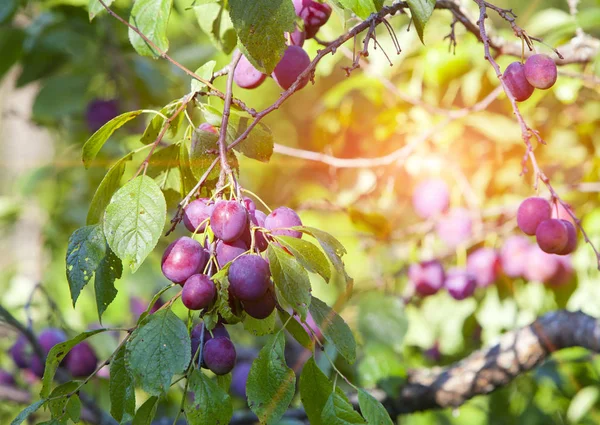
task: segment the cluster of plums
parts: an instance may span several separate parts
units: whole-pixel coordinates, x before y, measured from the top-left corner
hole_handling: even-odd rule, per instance
[[[230,372],[235,366],[237,354],[235,347],[231,340],[228,332],[222,323],[218,323],[210,332],[205,329],[203,324],[198,324],[191,330],[192,359],[200,347],[201,340],[203,342],[202,351],[202,355],[197,358],[201,358],[201,366],[210,370],[217,375],[224,375]]]
[[[328,4],[312,0],[293,0],[296,15],[303,21],[303,28],[296,28],[294,32],[286,34],[288,46],[282,57],[271,75],[277,84],[284,90],[288,90],[310,64],[310,59],[307,53],[302,49],[305,39],[313,38],[321,27],[329,20],[332,10]],[[242,56],[234,72],[234,81],[239,87],[250,89],[260,86],[268,76],[255,68],[246,57]],[[299,88],[303,88],[308,82],[308,77],[301,81]]]
[[[511,63],[506,69],[502,77],[506,85],[515,99],[520,102],[528,99],[532,94],[535,88],[545,90],[553,86],[557,78],[557,68],[555,63],[549,56],[542,54],[536,54],[528,57],[524,64],[518,61]]]
[[[524,200],[519,207],[517,213],[517,222],[518,226],[525,234],[536,237],[537,244],[542,251],[550,254],[567,255],[573,252],[577,246],[577,229],[571,221],[566,219],[554,218],[551,204],[546,199],[539,197],[531,197]]]
[[[98,361],[97,357],[93,349],[88,342],[83,341],[73,347],[62,361],[61,365],[74,377],[86,377],[90,375],[95,371]],[[33,349],[24,335],[20,335],[14,345],[10,348],[9,353],[17,367],[20,369],[29,369],[37,376],[41,378],[43,376],[45,367],[45,359],[42,359],[32,351]],[[67,341],[67,336],[62,330],[55,328],[46,328],[39,333],[38,337],[38,341],[46,357],[54,345]]]

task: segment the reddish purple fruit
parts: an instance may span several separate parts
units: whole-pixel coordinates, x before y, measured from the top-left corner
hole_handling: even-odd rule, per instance
[[[550,57],[544,54],[536,54],[529,57],[526,61],[524,67],[524,75],[528,82],[534,87],[540,89],[548,89],[554,85],[557,79],[557,68],[555,63]]]
[[[291,33],[286,33],[286,38],[288,41],[290,45],[294,45],[297,46],[302,47],[305,41],[306,37],[306,33],[298,28],[297,28]]]
[[[567,230],[567,242],[564,248],[557,254],[562,255],[567,255],[575,251],[577,244],[577,231],[574,225],[569,221],[560,219],[562,220],[559,220],[563,223]]]
[[[257,255],[246,254],[239,257],[233,261],[229,269],[228,278],[230,283],[230,287],[235,297],[243,301],[255,301],[261,298],[265,293],[269,287],[270,272],[268,263],[261,257]]]
[[[266,214],[260,210],[256,210],[249,213],[250,225],[247,230],[244,234],[241,239],[250,248],[252,240],[251,232],[254,232],[255,243],[254,246],[261,252],[267,249],[268,245],[268,242],[265,237],[263,232],[250,229],[254,227],[259,227],[264,228],[265,224]]]
[[[221,337],[230,338],[230,336],[224,325],[222,323],[218,323],[211,331],[205,330],[204,335],[204,344],[214,337]],[[192,356],[194,356],[200,345],[201,335],[203,327],[203,324],[197,324],[192,330],[190,335],[191,339]]]
[[[302,232],[289,229],[291,227],[298,226],[302,226],[302,223],[299,217],[295,211],[286,207],[279,207],[271,212],[264,220],[264,227],[272,232],[273,236],[289,236],[297,238],[302,238]]]
[[[413,264],[409,267],[408,276],[414,287],[417,294],[424,296],[433,295],[443,286],[445,275],[443,267],[439,261],[435,260],[431,260],[417,264]]]
[[[309,311],[307,315],[305,323],[301,323],[299,319],[295,315],[294,318],[299,321],[303,328],[304,328],[311,338],[314,336],[320,341],[324,341],[323,335],[317,324],[312,316]]]
[[[222,241],[218,241],[216,245],[216,258],[220,268],[224,267],[228,263],[248,251],[248,247],[245,242],[241,239],[235,241],[227,243]]]
[[[502,268],[505,274],[510,277],[514,278],[523,276],[527,265],[527,254],[531,246],[529,239],[523,236],[510,236],[503,244],[500,255]]]
[[[546,253],[557,254],[563,251],[567,244],[569,236],[568,235],[568,231],[564,221],[556,219],[548,219],[543,221],[537,226],[536,233],[536,240],[539,247]]]
[[[73,377],[86,377],[92,374],[96,369],[98,360],[91,346],[85,340],[72,348],[65,359],[65,364],[67,369]]]
[[[67,340],[67,336],[62,330],[55,328],[46,328],[38,335],[38,341],[46,357],[50,351],[54,346]],[[41,378],[43,376],[45,367],[45,359],[40,359],[38,356],[34,355],[31,360],[30,368],[34,373],[36,375]]]
[[[426,219],[437,215],[447,210],[449,205],[450,197],[448,186],[442,179],[432,179],[421,182],[414,188],[412,200],[413,206],[416,212],[421,218]]]
[[[90,132],[95,132],[101,128],[105,124],[114,118],[119,115],[119,108],[117,100],[107,100],[97,99],[90,102],[87,107],[86,116],[87,125]]]
[[[234,71],[234,81],[239,87],[247,89],[253,89],[259,87],[265,80],[267,76],[255,68],[246,57],[243,54]]]
[[[13,376],[10,373],[3,369],[0,369],[0,386],[4,385],[5,386],[12,386],[16,383]]]
[[[270,316],[270,315],[275,309],[276,305],[276,301],[273,288],[269,288],[262,297],[254,301],[242,301],[242,305],[247,314],[252,317],[256,319],[264,319]]]
[[[445,244],[452,248],[455,248],[460,245],[469,241],[472,235],[472,220],[470,214],[466,209],[460,208],[456,208],[449,211],[446,215],[442,216],[436,224],[435,229],[437,235]]]
[[[203,198],[195,200],[188,204],[184,210],[183,218],[183,222],[186,228],[191,232],[203,232],[214,209],[214,204],[208,199]]]
[[[560,265],[559,256],[543,252],[537,245],[532,245],[527,256],[527,267],[525,271],[525,278],[530,281],[548,282],[553,279],[559,271]]]
[[[249,373],[251,366],[251,362],[239,362],[234,368],[232,372],[231,390],[232,394],[236,396],[241,398],[246,399],[246,385]]]
[[[486,287],[492,284],[497,278],[500,271],[500,259],[498,254],[493,248],[481,248],[472,252],[467,258],[467,271],[474,276],[478,287]]]
[[[207,368],[217,375],[224,375],[230,372],[234,367],[236,359],[236,353],[235,348],[230,339],[223,337],[215,337],[204,344],[203,355],[203,360]]]
[[[292,45],[293,46],[288,46],[283,56],[275,68],[272,74],[273,78],[280,87],[285,90],[289,89],[303,72],[307,69],[310,64],[310,59],[308,55],[301,47]],[[303,88],[309,82],[309,77],[307,76],[300,81],[298,88],[299,89]]]
[[[189,310],[199,310],[204,309],[210,306],[216,298],[217,293],[215,285],[211,279],[207,276],[202,274],[195,274],[186,280],[182,292],[182,302]]]
[[[463,300],[473,295],[476,287],[476,280],[474,276],[466,270],[458,269],[450,269],[447,273],[444,285],[452,297],[457,300]]]
[[[520,102],[528,99],[532,95],[534,88],[526,79],[524,71],[524,66],[519,62],[512,62],[506,69],[503,75],[503,80],[515,100]]]
[[[559,201],[552,206],[552,213],[551,218],[557,218],[568,221],[575,226],[575,221],[571,215],[573,211],[569,204],[566,209]]]
[[[546,199],[538,197],[531,197],[524,200],[520,205],[517,212],[517,223],[519,228],[526,234],[531,236],[535,235],[538,225],[543,221],[551,218],[551,205]]]
[[[22,334],[20,334],[15,343],[9,350],[9,353],[16,365],[20,369],[25,369],[30,367],[31,361],[31,350],[27,338]]]
[[[332,12],[331,7],[327,4],[312,0],[293,0],[296,13],[296,15],[303,19],[306,33],[306,38],[309,39],[315,36],[318,31],[328,20]]]
[[[243,200],[242,200],[245,207],[250,213],[254,212],[256,210],[256,206],[254,202],[251,198],[247,197],[243,197]]]
[[[238,239],[242,236],[248,225],[248,214],[246,208],[240,203],[236,201],[219,201],[215,206],[210,219],[210,226],[216,238],[228,242]]]
[[[208,261],[208,254],[199,242],[189,237],[184,236],[176,240],[168,246],[163,255],[161,265],[162,271],[165,277],[175,283],[183,284],[188,278],[194,274],[202,272]]]
[[[203,123],[202,123],[198,126],[198,130],[203,131],[210,132],[214,134],[218,134],[218,132],[216,128],[210,124],[205,122]]]
[[[564,285],[570,282],[574,275],[574,270],[569,256],[557,256],[556,259],[558,263],[558,267],[554,275],[547,280],[548,284],[555,287]]]

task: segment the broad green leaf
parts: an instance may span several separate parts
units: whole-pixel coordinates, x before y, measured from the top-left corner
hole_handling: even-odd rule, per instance
[[[227,394],[229,392],[230,384],[231,386],[232,377],[232,373],[227,373],[229,374],[221,375],[217,375],[216,380],[217,378],[217,383],[221,389],[222,388]]]
[[[279,332],[269,338],[252,364],[248,378],[246,388],[249,408],[258,416],[260,422],[268,425],[277,423],[286,411],[294,396],[295,390],[295,374],[286,364],[284,355],[285,341],[283,332]]]
[[[162,192],[154,180],[147,176],[139,176],[130,181],[115,193],[106,209],[104,220],[104,233],[110,247],[117,256],[135,272],[147,256],[156,245],[161,235],[166,219],[166,203]]]
[[[106,254],[106,241],[101,226],[96,225],[86,226],[75,231],[69,239],[66,257],[66,272],[71,294],[74,307],[82,289],[92,278]]]
[[[257,319],[250,316],[246,316],[244,320],[244,329],[249,332],[255,336],[261,336],[273,333],[275,326],[275,321],[276,313],[274,310],[271,315],[264,319]]]
[[[198,181],[194,176],[192,172],[190,167],[189,146],[186,140],[184,140],[180,143],[179,160],[179,165],[181,184],[181,188],[180,192],[186,194],[190,192],[194,187]]]
[[[173,116],[182,105],[183,99],[178,99],[171,102],[160,110],[160,114],[156,114],[150,121],[141,138],[141,142],[146,145],[154,143],[161,132],[162,131],[166,121],[163,116],[169,119]],[[177,134],[179,127],[184,118],[184,113],[182,110],[176,118],[172,120],[167,131],[167,132],[172,138]]]
[[[223,425],[228,424],[233,414],[232,402],[230,396],[217,384],[204,375],[201,370],[195,369],[189,378],[189,390],[193,395],[193,400],[186,403],[185,408],[186,415],[189,425]]]
[[[346,284],[350,283],[351,279],[347,274],[345,270],[344,264],[341,258],[346,253],[346,249],[344,247],[338,240],[328,233],[312,227],[304,226],[295,226],[293,229],[303,232],[313,237],[318,241],[330,262],[332,269],[332,277],[337,276],[341,277]]]
[[[290,251],[302,266],[309,271],[321,275],[327,283],[331,276],[331,270],[327,259],[323,253],[312,243],[308,241],[288,236],[277,236],[274,238]]]
[[[193,8],[199,25],[203,32],[207,34],[215,46],[227,54],[231,53],[237,44],[237,36],[227,10],[223,7],[223,0],[204,0],[194,2],[195,6]]]
[[[0,80],[4,75],[21,57],[23,50],[23,43],[26,36],[25,31],[18,28],[7,27],[0,29],[0,52],[2,52],[2,60],[0,63]],[[0,4],[0,21],[1,23],[2,7]],[[5,0],[9,3],[17,0]]]
[[[115,298],[118,292],[114,285],[115,280],[121,278],[123,269],[122,262],[108,246],[105,258],[100,262],[99,266],[96,270],[94,282],[96,301],[99,319],[101,321],[102,315]]]
[[[86,100],[84,96],[74,96],[73,93],[86,93],[90,78],[86,75],[57,75],[49,78],[45,81],[36,98],[32,109],[33,119],[43,121],[60,119],[68,115],[85,110]]]
[[[354,362],[356,358],[356,343],[352,332],[348,326],[340,316],[322,301],[312,296],[310,307],[310,312],[317,325],[322,332],[327,341],[334,345],[340,354],[350,363]]]
[[[152,156],[146,174],[147,175],[152,178],[156,178],[162,173],[179,167],[180,163],[179,159],[180,153],[180,143],[172,144],[155,152]]]
[[[89,207],[86,221],[88,225],[99,223],[102,219],[106,207],[109,203],[114,193],[119,187],[121,179],[124,174],[126,167],[126,163],[131,160],[131,154],[127,154],[111,167],[96,190]]]
[[[82,151],[82,159],[86,168],[90,167],[91,163],[95,158],[102,147],[109,137],[119,128],[134,118],[140,115],[143,112],[139,110],[137,111],[133,111],[127,112],[116,117],[104,125],[89,138],[84,145]]]
[[[287,324],[285,329],[294,337],[294,339],[304,347],[312,350],[313,346],[312,340],[307,332],[301,324],[294,318],[290,320],[290,314],[283,310],[279,310],[278,312],[282,323]]]
[[[391,419],[384,406],[371,395],[362,389],[358,389],[358,397],[360,409],[362,414],[367,421],[368,424],[373,425],[393,425],[393,421]]]
[[[125,362],[136,382],[148,393],[156,396],[166,393],[170,386],[173,375],[183,373],[190,362],[191,342],[185,323],[180,319],[169,309],[164,309],[146,317],[143,322],[132,334],[126,346]]]
[[[216,61],[212,60],[204,64],[195,71],[194,73],[205,80],[210,80],[212,77],[216,63]],[[191,82],[191,92],[199,92],[205,90],[208,86],[200,81],[193,78]]]
[[[39,395],[43,398],[47,398],[50,393],[53,378],[58,367],[61,362],[73,347],[81,342],[94,335],[105,331],[105,329],[98,329],[96,330],[84,332],[71,339],[59,344],[55,345],[49,352],[46,359],[44,374],[42,380],[42,388]]]
[[[408,328],[408,321],[404,312],[404,303],[397,297],[378,292],[372,292],[367,294],[360,300],[358,320],[358,328],[366,342],[376,342],[387,346],[398,352],[402,349],[403,340]],[[390,339],[390,335],[395,336]]]
[[[150,425],[156,413],[158,405],[158,397],[153,396],[144,402],[144,403],[137,411],[131,425]]]
[[[375,5],[374,0],[339,0],[340,3],[346,8],[351,10],[358,16],[363,19],[366,19],[372,13],[374,13],[378,10]]]
[[[230,17],[242,45],[241,49],[255,67],[266,74],[270,74],[273,70],[283,55],[287,47],[284,33],[293,31],[296,17],[292,1],[272,0],[255,0],[251,2],[244,0],[229,0]]]
[[[412,20],[419,36],[422,42],[424,43],[424,29],[427,23],[433,12],[435,5],[435,0],[407,0],[408,5],[411,12]]]
[[[117,353],[110,365],[110,376],[109,391],[111,408],[110,413],[120,423],[125,423],[132,420],[134,416],[136,404],[135,393],[135,388],[132,376],[125,366],[125,355],[126,349],[123,345]]]
[[[278,287],[280,295],[291,305],[294,310],[300,314],[302,320],[305,320],[308,309],[311,302],[311,298],[310,294],[311,288],[310,280],[306,271],[295,259],[281,248],[273,244],[269,244],[267,252],[272,276],[275,284]]]
[[[63,412],[66,412],[68,416],[76,423],[78,423],[81,411],[81,402],[78,395],[75,394],[68,398],[66,397],[62,397],[74,391],[79,385],[79,383],[74,381],[70,381],[55,388],[50,395],[50,399],[47,405],[51,413],[53,418],[55,418],[63,416]]]
[[[190,167],[196,179],[200,179],[204,174],[215,159],[219,157],[218,150],[218,135],[207,131],[195,129],[193,133],[190,154]],[[229,151],[227,155],[228,161],[232,169],[239,170],[239,165],[234,152]],[[218,180],[221,168],[219,162],[208,175],[207,181]]]
[[[583,418],[594,406],[600,398],[600,391],[597,386],[587,386],[578,391],[572,399],[567,410],[567,417],[570,423],[579,423]]]
[[[329,425],[342,425],[361,424],[365,424],[364,420],[343,397],[336,393],[332,393],[324,406],[321,416],[322,423]]]
[[[262,123],[258,123],[241,143],[233,148],[248,157],[264,162],[268,162],[273,152],[274,140],[270,128]],[[236,140],[247,128],[251,123],[253,119],[246,116],[244,113],[231,110],[227,128],[227,141],[229,145]],[[216,127],[221,127],[222,123],[222,112],[214,107],[206,104],[200,105],[204,116],[208,123]]]
[[[18,415],[11,423],[11,425],[21,425],[29,416],[40,408],[46,401],[45,399],[41,399],[28,406],[18,414]]]
[[[172,0],[136,0],[133,6],[130,17],[129,23],[135,27],[151,41],[163,52],[167,51],[169,47],[169,43],[167,37],[167,28],[172,6]],[[145,56],[159,57],[161,53],[157,51],[151,46],[146,41],[130,28],[129,31],[129,38],[132,45],[140,55]]]
[[[105,10],[104,6],[101,4],[99,0],[89,0],[88,7],[89,16],[90,22],[100,13]],[[114,0],[103,0],[104,4],[108,7],[112,4]]]
[[[299,381],[299,388],[302,404],[306,412],[308,418],[311,425],[327,425],[327,423],[321,421],[321,413],[329,398],[333,391],[333,384],[319,368],[312,356],[303,367]]]

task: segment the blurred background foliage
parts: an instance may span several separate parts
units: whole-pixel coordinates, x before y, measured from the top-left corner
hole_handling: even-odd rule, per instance
[[[355,331],[360,344],[359,361],[352,367],[337,359],[343,371],[366,388],[378,384],[392,393],[408,368],[449,364],[492,342],[504,331],[528,323],[539,314],[559,308],[579,309],[600,318],[600,289],[593,251],[582,243],[573,256],[574,279],[559,288],[501,275],[492,287],[477,290],[474,297],[456,302],[445,291],[422,300],[409,297],[406,268],[415,261],[439,257],[447,267],[464,266],[467,253],[482,246],[500,249],[505,238],[516,231],[515,211],[521,200],[533,194],[531,172],[521,176],[521,162],[525,149],[509,103],[503,94],[483,111],[450,120],[446,111],[473,106],[499,85],[475,37],[456,25],[457,52],[449,52],[447,36],[452,16],[440,9],[429,22],[423,47],[405,15],[390,19],[403,50],[396,57],[389,34],[381,27],[376,36],[395,66],[391,67],[381,48],[372,50],[367,63],[347,77],[342,67],[351,65],[352,42],[319,63],[314,85],[309,85],[264,121],[272,129],[276,143],[345,158],[381,157],[411,144],[409,156],[388,166],[346,169],[276,154],[267,165],[240,157],[241,183],[271,206],[286,205],[298,209],[305,224],[325,229],[341,240],[348,250],[345,262],[354,282],[355,295],[338,309]],[[83,225],[93,193],[109,166],[140,144],[139,138],[146,125],[141,117],[115,134],[100,154],[95,168],[85,171],[80,160],[80,147],[91,134],[86,123],[86,108],[94,99],[115,99],[120,112],[138,109],[158,109],[189,91],[190,78],[165,61],[141,57],[131,48],[125,26],[103,13],[90,25],[85,0],[3,1],[0,6],[1,148],[0,247],[0,301],[23,319],[33,286],[40,281],[44,289],[33,294],[30,311],[36,328],[54,325],[66,328],[71,336],[98,323],[92,287],[85,288],[76,309],[72,307],[63,267],[69,234]],[[536,157],[560,195],[571,205],[596,245],[600,245],[599,175],[600,159],[600,57],[591,63],[564,66],[554,88],[537,92],[520,107],[526,119],[549,143],[535,148]],[[596,424],[600,422],[600,359],[581,350],[567,350],[493,395],[479,397],[454,410],[407,415],[399,420],[404,424]],[[519,25],[552,46],[570,42],[578,28],[600,38],[600,1],[582,0],[576,18],[570,15],[566,0],[524,2],[508,0],[494,3],[517,12]],[[444,179],[451,188],[451,206],[467,208],[473,221],[473,237],[455,249],[447,247],[433,231],[434,223],[420,220],[411,206],[412,189],[421,181],[435,176]],[[170,55],[192,70],[213,59],[219,68],[227,64],[230,56],[216,49],[200,27],[206,25],[190,0],[176,0],[169,25]],[[103,317],[103,325],[126,328],[135,322],[129,307],[132,296],[147,302],[166,282],[159,270],[160,254],[171,238],[162,238],[152,257],[134,274],[127,273],[117,282],[118,296]],[[280,89],[270,81],[254,91],[236,89],[234,94],[258,111],[277,100]],[[314,280],[314,294],[334,305],[342,289]],[[320,40],[332,40],[348,28],[337,15],[319,33]],[[101,359],[108,357],[118,342],[107,334],[91,340]],[[4,330],[0,342],[0,367],[15,370],[6,353],[16,336]],[[99,378],[88,390],[107,406],[106,382]],[[6,423],[20,410],[18,406],[0,402],[0,423]],[[252,346],[257,341],[239,328],[231,335],[238,346]],[[163,415],[175,413],[179,399],[174,394],[159,407]],[[491,15],[497,33],[513,41],[508,24]],[[123,16],[128,16],[130,0],[116,0],[112,7]],[[313,58],[320,46],[312,39],[304,47]],[[498,57],[502,69],[515,58]],[[19,385],[26,386],[32,378],[20,374]],[[135,172],[135,166],[129,166],[123,182]],[[176,304],[175,311],[185,315],[184,307]],[[475,17],[475,5],[464,1]],[[536,45],[540,52],[551,53],[547,47]],[[198,109],[192,119],[202,121]]]

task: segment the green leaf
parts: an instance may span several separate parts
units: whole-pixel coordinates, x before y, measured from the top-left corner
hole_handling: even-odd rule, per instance
[[[143,144],[147,145],[155,142],[163,128],[166,122],[166,119],[172,118],[173,116],[182,105],[183,99],[178,99],[171,102],[160,110],[160,114],[157,114],[151,119],[140,140]],[[167,131],[167,132],[172,138],[177,134],[179,127],[184,118],[184,113],[182,110],[176,118],[172,120]]]
[[[131,425],[150,425],[156,413],[158,405],[158,397],[153,396],[146,400],[136,413]]]
[[[569,405],[566,416],[571,424],[579,423],[583,418],[594,406],[600,398],[600,391],[597,386],[587,386],[578,391],[572,399]]]
[[[393,425],[393,421],[391,419],[384,406],[371,395],[362,389],[358,389],[358,397],[360,409],[362,414],[369,424],[374,425]]]
[[[247,157],[263,162],[268,162],[272,156],[274,145],[273,136],[269,127],[261,122],[256,125],[251,131],[246,139],[238,144],[233,149],[242,153]],[[254,119],[232,110],[230,116],[227,127],[227,138],[230,143],[236,140],[247,128]]]
[[[359,305],[358,327],[365,341],[379,343],[387,346],[398,352],[402,349],[403,340],[408,328],[408,321],[404,312],[404,303],[397,297],[377,292],[371,292],[362,298]],[[390,335],[395,336],[390,339]]]
[[[196,1],[193,8],[199,25],[203,32],[207,34],[215,46],[226,54],[231,53],[237,44],[237,36],[227,10],[223,7],[223,0],[205,0],[201,1]]]
[[[321,421],[321,413],[329,398],[333,391],[333,384],[319,368],[312,357],[304,364],[299,381],[299,387],[302,404],[306,412],[308,418],[311,425],[319,425],[323,424],[327,425],[327,423]]]
[[[279,310],[278,312],[282,323],[287,323],[286,327],[285,329],[293,336],[296,341],[306,348],[312,350],[313,346],[313,343],[310,337],[302,325],[294,318],[290,320],[290,314],[283,310]]]
[[[356,359],[356,343],[352,332],[348,326],[340,316],[323,302],[317,298],[313,297],[310,306],[310,311],[313,318],[326,339],[328,341],[335,346],[338,351],[349,363],[353,363]]]
[[[181,184],[181,193],[189,193],[195,186],[198,181],[194,176],[192,172],[190,167],[189,146],[185,139],[180,143],[179,160],[179,165]]]
[[[11,425],[21,425],[29,416],[40,408],[46,401],[44,398],[33,403],[20,412],[16,418],[11,422]]]
[[[350,219],[357,230],[370,233],[380,239],[384,239],[388,238],[393,230],[391,224],[385,215],[377,212],[365,212],[359,209],[350,206],[347,211]]]
[[[153,250],[161,235],[166,219],[166,203],[163,195],[158,185],[149,176],[139,176],[130,181],[115,193],[106,209],[104,220],[104,233],[110,247],[117,256],[135,272],[147,256]]]
[[[252,364],[249,374],[246,388],[249,407],[257,416],[261,423],[274,424],[283,416],[292,400],[295,392],[295,374],[286,364],[284,356],[285,340],[283,332],[279,332],[270,337]]]
[[[135,393],[135,388],[132,376],[125,366],[125,355],[126,349],[123,345],[117,353],[110,365],[110,378],[109,389],[111,409],[109,413],[120,423],[125,423],[132,420],[134,416],[136,404]]]
[[[363,19],[368,18],[371,13],[375,13],[378,9],[376,7],[373,0],[339,0],[340,3],[346,8],[351,10],[358,16]]]
[[[73,93],[86,93],[90,79],[88,75],[60,75],[48,78],[39,92],[35,100],[32,111],[33,118],[40,121],[55,120],[62,118],[73,113],[83,111],[86,104],[85,96],[74,96]]]
[[[303,267],[309,271],[321,275],[327,283],[331,276],[331,271],[329,263],[324,254],[312,243],[308,241],[288,236],[276,236],[275,239],[288,249]]]
[[[227,323],[232,324],[238,323],[241,319],[235,315],[229,303],[229,282],[226,276],[218,274],[228,270],[228,266],[222,269],[216,274],[212,277],[214,282],[218,282],[218,295],[216,309],[223,319],[227,321]]]
[[[217,375],[216,377],[218,386],[224,390],[228,394],[232,379],[232,373],[228,373],[224,375]]]
[[[324,406],[321,417],[322,423],[329,425],[340,425],[361,424],[365,424],[365,422],[358,412],[353,409],[352,405],[347,402],[343,397],[336,393],[332,393]]]
[[[53,418],[62,417],[64,412],[76,423],[78,424],[81,410],[81,402],[78,395],[75,394],[68,398],[66,397],[62,397],[74,391],[79,386],[79,382],[70,381],[55,388],[50,395],[50,399],[47,404]]]
[[[0,52],[2,52],[2,60],[0,63],[0,80],[4,76],[9,69],[21,58],[23,50],[23,43],[26,36],[25,31],[18,28],[12,28],[8,27],[0,29]],[[2,21],[1,16],[3,11],[2,9],[3,5],[0,5],[0,22]],[[7,4],[10,3],[11,0],[7,0]]]
[[[89,0],[88,7],[89,17],[90,23],[97,15],[105,10],[104,6],[101,4],[99,0]],[[104,4],[108,7],[112,4],[114,0],[103,0]]]
[[[190,166],[193,174],[196,179],[200,179],[204,174],[215,159],[219,157],[218,150],[218,135],[207,131],[197,129],[193,131],[190,155]],[[229,151],[227,155],[228,161],[232,169],[239,170],[239,165],[234,152]],[[218,180],[220,172],[220,163],[218,163],[208,175],[207,181]]]
[[[143,34],[163,52],[167,51],[169,47],[169,43],[167,37],[167,28],[172,6],[172,0],[136,0],[133,6],[129,22]],[[140,55],[145,56],[159,57],[161,53],[157,51],[152,47],[141,37],[134,31],[130,27],[129,32],[129,38],[132,45]]]
[[[176,143],[168,146],[155,152],[152,156],[146,173],[149,177],[154,178],[158,177],[161,173],[178,168],[180,164],[179,158],[180,152],[180,144]]]
[[[186,403],[185,408],[186,415],[189,425],[223,425],[228,424],[233,414],[232,402],[230,396],[218,385],[207,377],[200,371],[200,370],[195,369],[189,378],[189,389],[193,395],[193,400]]]
[[[90,204],[86,221],[88,225],[99,223],[102,219],[106,207],[109,203],[114,193],[119,187],[121,179],[124,174],[126,167],[126,163],[131,160],[132,155],[128,154],[122,158],[110,168],[98,187]]]
[[[96,270],[94,284],[97,308],[100,322],[102,315],[115,298],[118,292],[114,285],[115,280],[121,278],[123,269],[122,262],[108,246],[105,258],[100,262],[99,266]]]
[[[242,45],[241,49],[246,55],[250,62],[259,70],[266,74],[270,74],[273,70],[283,55],[287,47],[284,33],[293,31],[296,18],[294,8],[291,1],[255,0],[251,2],[244,0],[229,0],[230,16],[239,39]]]
[[[148,393],[156,396],[166,393],[170,386],[173,375],[183,373],[190,362],[191,342],[185,323],[181,320],[169,309],[164,309],[146,317],[143,322],[132,334],[126,346],[125,362],[136,382]]]
[[[66,257],[66,272],[71,294],[74,307],[82,289],[91,279],[102,261],[106,255],[106,241],[100,225],[93,225],[91,226],[86,226],[75,231],[69,239]]]
[[[7,22],[8,20],[12,18],[18,9],[20,0],[3,0],[0,4],[0,24]],[[3,52],[4,54],[4,50],[0,50]],[[3,59],[4,61],[4,56]]]
[[[278,287],[280,295],[289,303],[296,312],[300,313],[302,320],[305,320],[308,309],[311,302],[311,298],[310,294],[311,288],[310,280],[306,271],[295,259],[281,248],[273,244],[269,244],[267,252],[272,276],[275,284]]]
[[[244,329],[249,332],[255,336],[261,336],[269,334],[272,334],[275,328],[275,320],[276,314],[274,310],[267,318],[263,319],[257,319],[250,316],[246,316],[244,320]]]
[[[82,153],[82,159],[86,168],[90,167],[91,163],[95,158],[102,147],[107,140],[117,129],[121,127],[129,121],[138,116],[143,112],[139,110],[124,113],[112,119],[112,120],[105,124],[90,137],[83,146]]]
[[[56,344],[49,352],[46,359],[44,374],[42,380],[42,388],[39,395],[43,398],[47,398],[49,396],[52,382],[56,371],[60,363],[74,346],[96,334],[106,331],[106,329],[99,329],[91,331],[83,332],[75,337],[62,343]]]
[[[407,0],[408,5],[411,12],[411,17],[416,29],[420,39],[424,44],[424,29],[427,23],[433,12],[435,5],[435,0]]]
[[[337,276],[341,277],[346,284],[350,283],[352,280],[346,273],[344,264],[341,257],[346,254],[346,250],[342,244],[338,240],[328,233],[312,227],[304,226],[297,226],[292,228],[307,234],[313,237],[318,241],[330,262],[332,269],[332,279]]]
[[[212,77],[216,63],[216,61],[212,60],[204,64],[195,71],[194,73],[205,80],[210,80]],[[199,92],[204,90],[208,87],[205,84],[198,80],[192,78],[191,85],[191,92]]]

